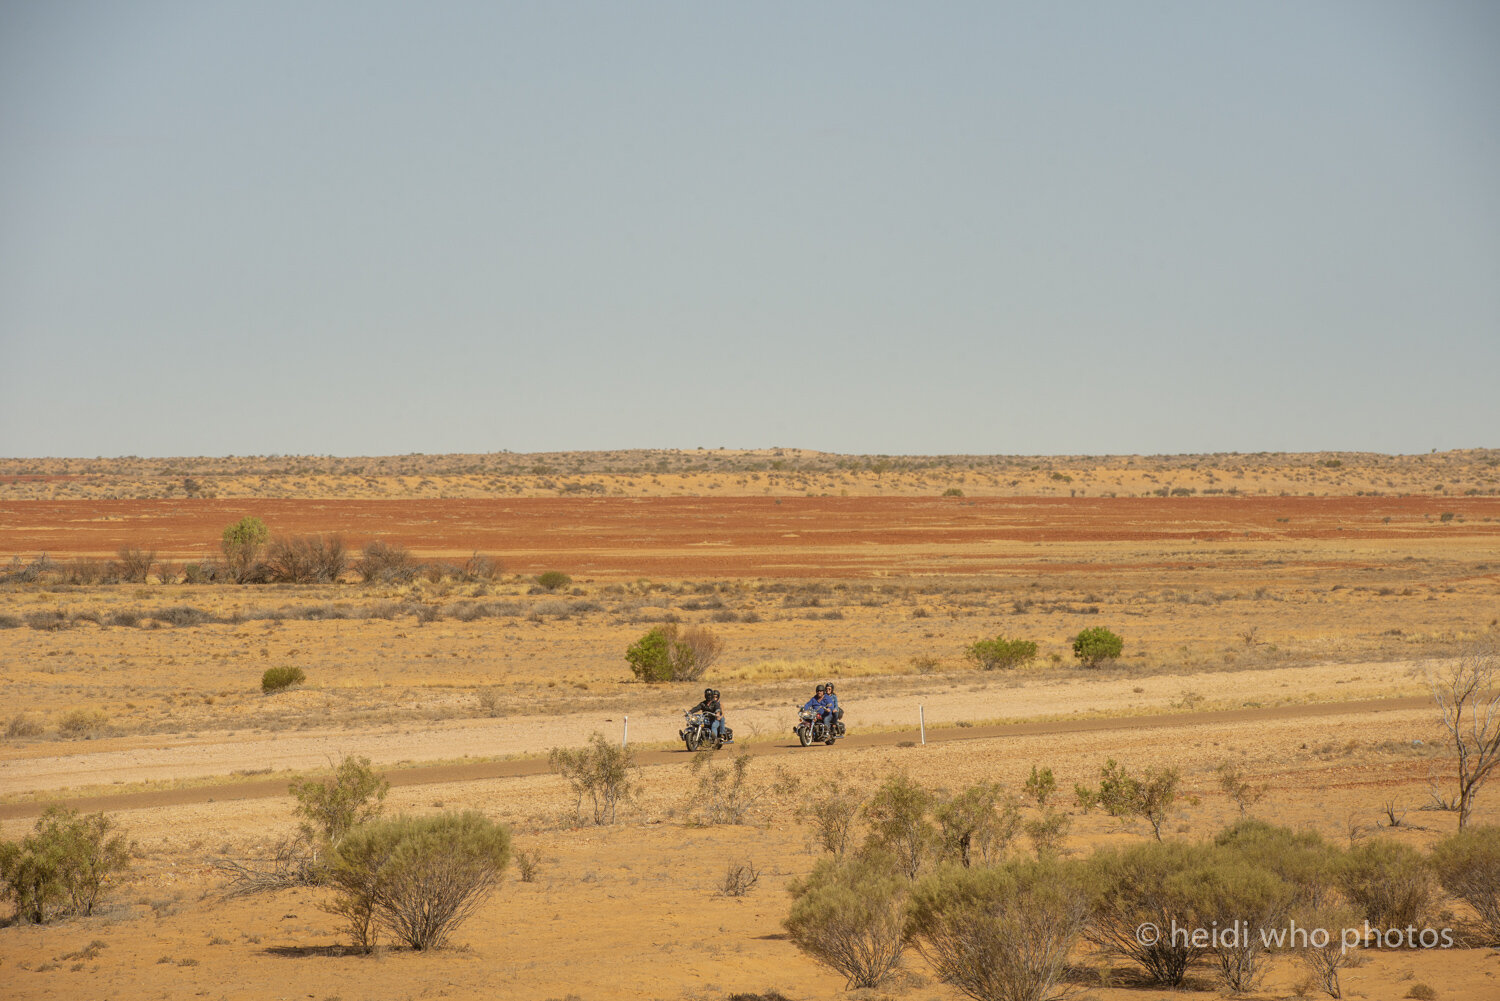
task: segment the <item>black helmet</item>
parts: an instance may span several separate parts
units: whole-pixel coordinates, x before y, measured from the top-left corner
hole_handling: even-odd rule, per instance
[[[712,697],[716,699],[720,697],[720,691],[716,689],[712,689]]]
[[[822,683],[818,683],[815,688],[815,694],[822,693],[826,690],[826,686]]]
[[[834,692],[834,685],[831,681],[826,683],[822,687],[828,692]]]
[[[704,699],[710,699],[716,695],[716,692],[711,688],[706,688],[704,691]]]

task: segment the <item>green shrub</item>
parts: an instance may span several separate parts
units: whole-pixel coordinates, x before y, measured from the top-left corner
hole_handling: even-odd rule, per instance
[[[591,799],[593,822],[598,825],[614,823],[618,804],[633,799],[640,789],[631,780],[635,768],[633,751],[610,742],[601,733],[595,732],[590,737],[586,747],[578,749],[553,748],[549,754],[549,764],[568,780],[576,795],[575,812],[582,818],[582,803],[585,796]]]
[[[805,880],[794,880],[788,887],[795,900],[783,925],[792,943],[816,960],[845,975],[847,989],[878,987],[898,964],[905,944],[903,906],[908,882],[890,870],[887,860],[862,855],[841,859],[823,859]]]
[[[998,867],[965,869],[946,866],[916,884],[908,910],[907,933],[941,979],[977,1001],[1035,1001],[1059,996],[1067,970],[1067,958],[1084,927],[1089,910],[1089,895],[1074,870],[1055,861],[1020,861]]]
[[[981,864],[991,864],[1001,859],[1020,828],[1020,813],[1016,805],[996,783],[980,782],[952,796],[941,799],[933,809],[933,816],[939,828],[939,852],[942,858],[955,861],[967,868],[977,858]]]
[[[554,570],[544,572],[536,577],[537,584],[548,591],[553,591],[570,586],[573,580],[568,574]]]
[[[871,828],[865,839],[865,854],[889,855],[906,879],[916,879],[924,864],[938,845],[937,830],[926,817],[936,799],[930,790],[923,788],[903,773],[887,779],[865,805],[864,814]]]
[[[475,811],[417,818],[403,817],[375,821],[352,829],[331,853],[326,878],[337,894],[328,910],[345,918],[356,944],[368,950],[374,944],[375,927],[383,927],[414,950],[427,950],[442,947],[454,929],[496,888],[510,856],[510,831]]]
[[[1328,843],[1315,831],[1309,830],[1298,832],[1257,819],[1244,819],[1221,831],[1215,838],[1215,843],[1230,850],[1281,878],[1295,891],[1298,905],[1306,909],[1322,909],[1330,903],[1338,880],[1341,852],[1337,847]]]
[[[674,622],[652,628],[627,650],[625,657],[636,679],[649,683],[699,680],[722,653],[722,643],[710,629],[697,626],[679,631]]]
[[[337,845],[353,828],[377,819],[383,808],[383,802],[389,790],[389,783],[374,774],[369,758],[344,756],[338,763],[331,777],[321,780],[306,778],[294,780],[289,787],[289,792],[297,802],[294,812],[303,818],[302,829],[305,837],[324,846]]]
[[[1420,852],[1402,843],[1387,839],[1372,839],[1350,849],[1341,861],[1338,874],[1340,885],[1350,903],[1360,909],[1368,923],[1377,928],[1421,927],[1435,900],[1433,877]]]
[[[237,582],[246,583],[256,575],[259,564],[259,556],[269,537],[269,532],[265,524],[258,518],[248,516],[224,529],[221,535],[221,547],[231,574]]]
[[[1430,862],[1439,882],[1448,893],[1468,904],[1478,915],[1484,930],[1487,945],[1500,947],[1500,826],[1471,826],[1437,843],[1431,851]]]
[[[1034,659],[1037,653],[1037,643],[1021,639],[1008,639],[1002,636],[991,639],[981,639],[971,644],[967,649],[965,656],[983,670],[1008,669],[1017,667]]]
[[[1230,993],[1241,994],[1253,990],[1265,974],[1265,953],[1272,936],[1284,929],[1297,895],[1296,890],[1275,874],[1232,850],[1216,846],[1210,863],[1197,872],[1192,888],[1195,897],[1194,908],[1201,928],[1234,930],[1232,934],[1216,936],[1210,948],[1219,965],[1219,979]]]
[[[14,903],[18,920],[41,924],[66,915],[91,915],[106,881],[129,868],[129,858],[123,834],[110,834],[116,827],[103,813],[81,816],[76,811],[53,805],[35,823],[33,832],[19,842],[0,842],[0,877],[4,882],[6,894]]]
[[[279,691],[293,686],[302,684],[305,680],[305,675],[301,668],[294,666],[278,666],[267,669],[263,674],[261,682],[262,692],[267,693]]]
[[[1175,768],[1159,769],[1149,767],[1141,778],[1134,777],[1110,758],[1101,770],[1101,783],[1096,791],[1080,785],[1075,788],[1077,803],[1086,810],[1099,806],[1112,816],[1119,818],[1140,817],[1148,822],[1157,841],[1161,841],[1161,828],[1176,797],[1181,777]]]
[[[12,716],[6,727],[5,734],[6,738],[10,739],[39,736],[43,733],[43,726],[37,719],[27,713],[21,712]]]
[[[843,857],[850,844],[854,823],[862,808],[861,797],[845,792],[834,791],[830,794],[816,797],[811,805],[817,841],[820,847],[838,857]]]
[[[964,497],[964,492],[962,489],[955,487],[951,487],[944,490],[942,494],[943,497],[955,497],[960,498]]]
[[[1175,986],[1182,982],[1189,967],[1205,954],[1206,948],[1184,937],[1173,937],[1170,930],[1208,927],[1199,923],[1197,883],[1212,864],[1212,846],[1178,843],[1146,842],[1121,851],[1109,850],[1096,853],[1087,863],[1088,883],[1094,892],[1093,906],[1085,937],[1099,947],[1140,965],[1154,983]],[[1138,934],[1146,925],[1157,932],[1155,936]]]
[[[1023,791],[1027,798],[1035,802],[1039,809],[1044,809],[1050,796],[1055,792],[1057,784],[1054,774],[1049,767],[1039,769],[1035,764],[1023,786]]]
[[[1087,668],[1096,668],[1105,662],[1119,658],[1123,649],[1123,639],[1105,627],[1094,627],[1080,631],[1072,640],[1073,655]]]
[[[59,720],[59,734],[68,738],[90,738],[101,733],[108,726],[109,716],[101,710],[80,708],[69,711]]]
[[[1339,974],[1342,969],[1359,965],[1365,961],[1357,949],[1348,948],[1339,930],[1357,927],[1362,919],[1357,910],[1347,907],[1325,907],[1299,912],[1291,919],[1299,929],[1326,929],[1329,933],[1327,939],[1312,935],[1291,943],[1299,961],[1308,972],[1311,985],[1334,999],[1343,997]]]

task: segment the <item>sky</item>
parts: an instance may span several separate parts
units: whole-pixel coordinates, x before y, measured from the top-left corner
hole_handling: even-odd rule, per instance
[[[11,457],[410,453],[790,446],[863,454],[1072,454],[1351,450],[1405,453],[1500,445],[1500,8],[1492,2],[777,2],[211,2],[0,0],[0,455]]]

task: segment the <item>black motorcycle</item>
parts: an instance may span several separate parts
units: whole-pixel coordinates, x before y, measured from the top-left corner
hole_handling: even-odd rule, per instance
[[[831,746],[838,737],[844,735],[844,727],[841,722],[833,721],[811,710],[799,708],[799,720],[793,729],[803,747],[819,741]]]
[[[712,729],[713,718],[703,713],[684,712],[686,723],[679,735],[689,752],[695,752],[702,746],[711,746],[716,750],[733,741],[732,731],[727,725],[722,727],[719,738],[715,739]]]

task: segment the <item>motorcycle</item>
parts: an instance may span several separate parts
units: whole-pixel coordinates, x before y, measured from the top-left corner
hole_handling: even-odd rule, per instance
[[[834,744],[837,738],[844,735],[844,725],[838,721],[830,721],[811,710],[798,708],[799,721],[793,728],[793,732],[797,735],[800,745],[804,747],[816,742],[820,742],[830,745]]]
[[[720,737],[716,740],[712,731],[713,718],[703,713],[684,712],[686,723],[679,735],[689,752],[696,752],[700,746],[713,746],[716,750],[733,741],[732,730],[727,726],[722,726]]]

